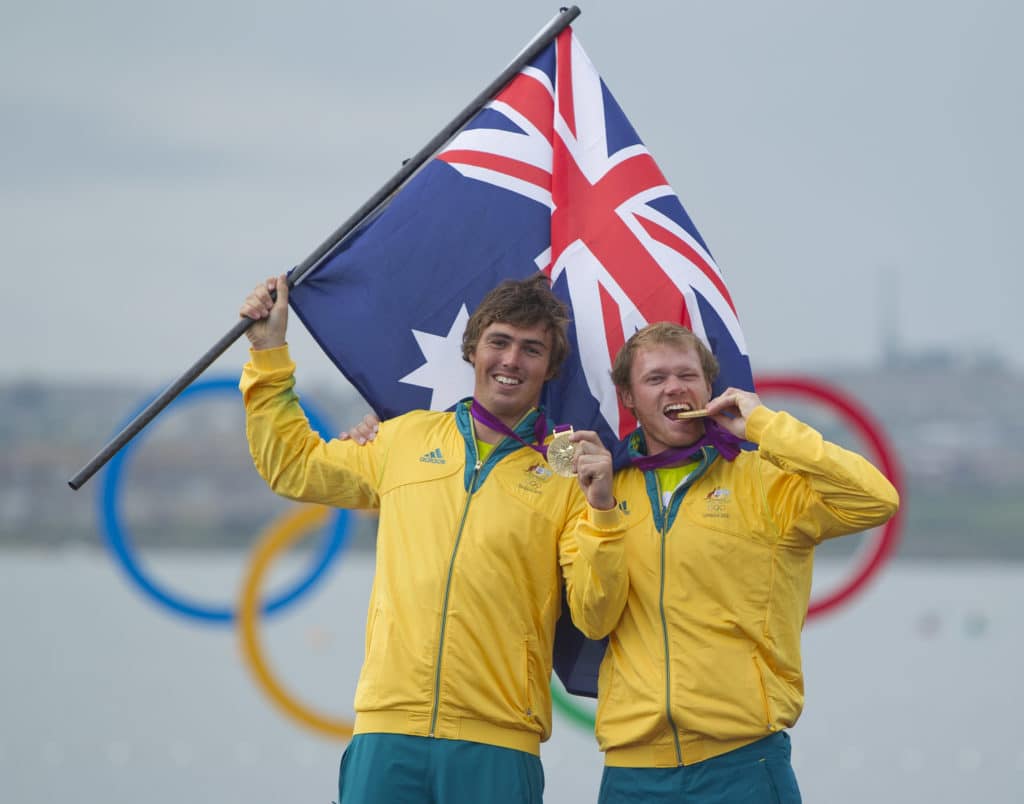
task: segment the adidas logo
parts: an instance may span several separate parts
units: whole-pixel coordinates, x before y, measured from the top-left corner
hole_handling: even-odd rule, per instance
[[[419,459],[422,462],[441,464],[445,464],[446,462],[439,447],[425,454]]]

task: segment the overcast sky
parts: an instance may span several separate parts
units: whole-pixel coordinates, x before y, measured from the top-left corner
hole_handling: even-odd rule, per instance
[[[178,375],[233,325],[240,300],[256,281],[300,262],[503,68],[559,8],[552,2],[289,2],[193,0],[7,3],[0,24],[0,212],[6,293],[0,382],[23,377],[163,381]],[[738,310],[756,371],[873,363],[880,355],[885,323],[897,311],[903,348],[996,351],[1023,368],[1019,232],[1024,182],[1024,57],[1019,42],[1024,6],[1012,0],[863,0],[856,2],[585,2],[574,30],[673,186],[723,269]],[[295,323],[291,336],[304,377],[327,377],[335,371]],[[235,373],[245,354],[239,345],[217,367]]]

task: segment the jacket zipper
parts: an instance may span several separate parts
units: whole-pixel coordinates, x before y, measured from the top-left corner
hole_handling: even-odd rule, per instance
[[[470,479],[466,502],[451,555],[443,600],[437,660],[435,667],[434,698],[428,735],[434,738],[438,716],[442,660],[447,620],[447,612],[450,594],[450,589],[456,555],[460,544],[469,507],[475,488],[477,478],[484,462],[480,459],[476,444],[476,435],[472,417],[469,421],[470,442],[472,446],[475,460],[474,469]],[[491,452],[492,457],[507,439],[503,439]],[[531,414],[530,410],[517,424],[515,430]]]
[[[658,501],[662,508],[661,547],[661,555],[659,603],[664,645],[665,667],[665,686],[666,716],[672,732],[678,765],[683,765],[678,731],[671,712],[671,685],[670,652],[665,605],[666,553],[666,547],[668,524],[668,512],[671,505],[671,499],[668,507],[664,505],[659,480],[657,484],[658,494]]]
[[[434,698],[429,731],[429,736],[434,738],[438,716],[439,702],[439,690],[441,678],[441,669],[451,582],[456,555],[460,544],[469,507],[475,489],[476,479],[483,464],[477,455],[473,472],[471,476],[467,498],[450,559],[443,601],[438,651],[435,669]]]

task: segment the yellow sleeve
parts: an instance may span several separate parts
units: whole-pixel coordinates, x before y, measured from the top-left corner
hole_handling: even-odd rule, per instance
[[[882,524],[895,515],[899,505],[898,493],[888,479],[864,457],[825,440],[817,431],[785,412],[776,412],[762,406],[753,411],[747,421],[747,438],[759,444],[758,455],[762,460],[759,466],[764,501],[783,541],[816,543],[825,539],[865,530]]]
[[[291,499],[340,507],[370,509],[379,507],[378,487],[381,471],[387,452],[387,438],[382,427],[375,440],[363,446],[350,441],[324,440],[311,428],[294,389],[294,366],[286,346],[271,349],[250,351],[250,362],[245,365],[240,383],[246,414],[246,429],[249,446],[256,468],[274,492]]]
[[[600,639],[608,635],[618,622],[626,603],[629,586],[625,549],[625,526],[624,517],[617,507],[607,511],[590,508],[580,490],[576,488],[574,511],[567,521],[560,547],[560,561],[566,588],[566,596],[574,625],[590,639]]]

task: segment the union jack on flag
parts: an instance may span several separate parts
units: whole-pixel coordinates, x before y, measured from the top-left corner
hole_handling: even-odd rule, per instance
[[[729,385],[753,389],[747,350],[730,294],[707,246],[658,167],[572,33],[568,28],[396,194],[392,200],[292,291],[291,304],[324,350],[383,418],[418,408],[446,409],[473,391],[472,369],[461,360],[461,335],[470,311],[497,282],[543,271],[551,277],[555,291],[571,305],[573,354],[559,378],[548,383],[544,401],[550,419],[598,430],[610,445],[627,435],[636,425],[630,413],[620,406],[609,373],[612,359],[630,333],[652,321],[683,322],[707,342],[723,366],[716,390]]]

